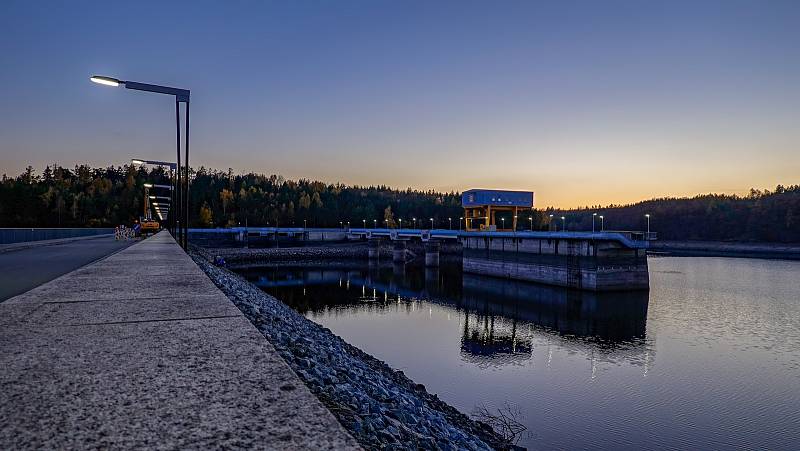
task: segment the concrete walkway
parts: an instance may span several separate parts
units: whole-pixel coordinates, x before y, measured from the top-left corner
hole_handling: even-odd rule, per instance
[[[173,448],[358,449],[357,444],[283,361],[274,349],[164,231],[153,237],[0,304],[0,449]]]

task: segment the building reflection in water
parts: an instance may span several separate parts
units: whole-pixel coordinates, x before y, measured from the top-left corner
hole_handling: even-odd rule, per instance
[[[552,358],[551,345],[582,353],[590,360],[593,375],[598,361],[615,361],[621,359],[644,368],[653,361],[653,351],[645,339],[649,293],[645,291],[603,293],[583,292],[517,281],[512,281],[461,273],[459,265],[444,265],[440,268],[427,268],[411,265],[367,265],[341,264],[337,267],[292,267],[272,266],[239,271],[249,280],[304,314],[315,313],[341,314],[353,309],[379,310],[402,307],[410,311],[421,307],[421,303],[428,302],[453,310],[459,319],[462,331],[460,353],[463,360],[481,366],[492,366],[520,363],[531,358],[536,347],[546,344],[549,364]]]

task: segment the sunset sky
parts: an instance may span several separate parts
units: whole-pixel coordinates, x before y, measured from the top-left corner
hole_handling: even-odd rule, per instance
[[[0,173],[17,176],[29,163],[39,171],[47,164],[121,165],[133,158],[174,159],[174,106],[170,97],[99,86],[87,80],[93,74],[192,89],[191,140],[193,165],[366,185],[462,190],[473,187],[535,190],[537,206],[571,207],[713,192],[737,193],[800,181],[800,1],[520,2],[291,1],[281,2],[150,2],[42,2],[2,0],[0,8]]]

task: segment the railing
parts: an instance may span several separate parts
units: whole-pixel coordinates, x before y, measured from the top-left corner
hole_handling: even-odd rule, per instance
[[[364,238],[383,237],[395,240],[422,239],[421,241],[451,239],[457,239],[467,237],[513,238],[583,240],[604,240],[617,241],[628,247],[635,248],[646,248],[650,240],[656,239],[656,232],[624,231],[607,231],[597,232],[567,231],[555,232],[533,231],[481,231],[469,232],[461,230],[441,229],[375,228],[313,228],[291,227],[236,227],[224,229],[190,229],[189,233],[207,233],[211,234],[224,233],[270,236],[276,235],[292,236],[318,232],[329,233],[340,233],[352,238]]]

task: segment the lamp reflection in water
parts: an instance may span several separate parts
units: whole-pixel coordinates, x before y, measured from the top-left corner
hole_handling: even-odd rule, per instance
[[[311,318],[332,314],[379,313],[399,312],[398,307],[405,304],[407,313],[427,307],[426,317],[432,318],[438,310],[458,318],[460,335],[459,353],[463,361],[482,367],[499,366],[517,363],[530,359],[536,346],[551,345],[584,355],[594,369],[602,362],[625,360],[636,365],[652,364],[653,350],[648,348],[645,338],[649,294],[645,292],[598,293],[573,291],[561,288],[466,274],[462,274],[459,266],[446,264],[439,268],[425,268],[421,265],[391,263],[375,265],[351,263],[336,268],[276,267],[265,277],[265,269],[241,270],[242,274],[268,292]],[[553,356],[551,348],[548,354],[548,364],[552,363]],[[305,295],[297,291],[300,286],[308,289]]]

